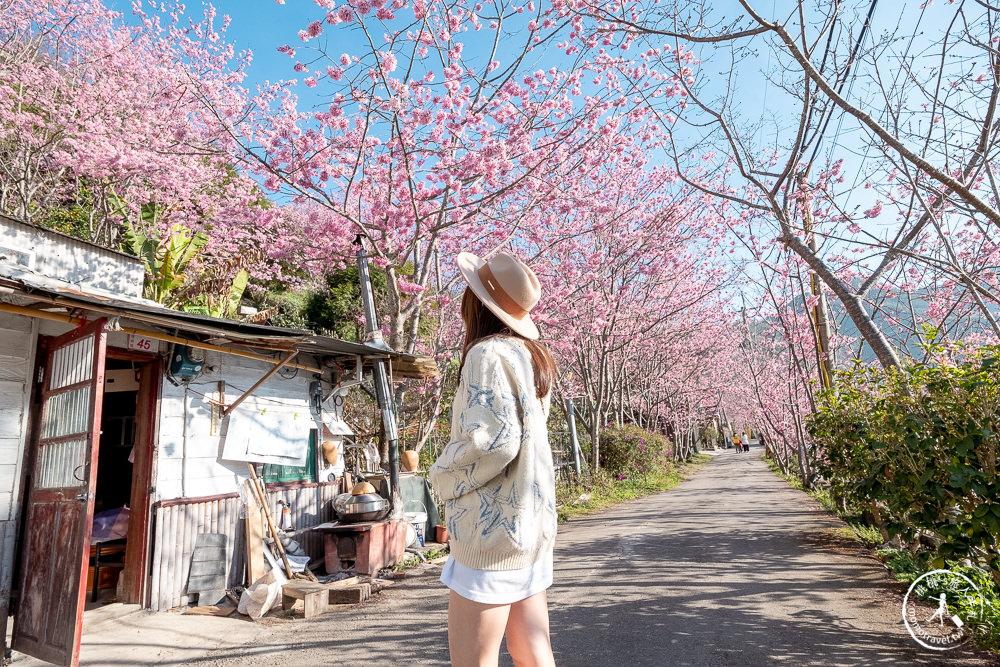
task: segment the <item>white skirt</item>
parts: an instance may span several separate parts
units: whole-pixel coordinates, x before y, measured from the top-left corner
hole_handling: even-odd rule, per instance
[[[487,604],[511,604],[532,596],[549,588],[553,580],[553,552],[550,548],[541,558],[531,565],[521,569],[492,571],[468,568],[450,557],[443,568],[440,580],[447,587],[463,597],[472,601]]]

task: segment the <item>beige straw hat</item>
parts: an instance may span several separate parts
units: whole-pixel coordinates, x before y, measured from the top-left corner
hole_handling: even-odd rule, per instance
[[[536,275],[528,266],[509,254],[499,253],[488,261],[468,252],[458,254],[457,264],[469,286],[486,307],[514,331],[531,340],[539,339],[539,330],[529,316],[530,311],[537,303],[541,295],[541,288]]]

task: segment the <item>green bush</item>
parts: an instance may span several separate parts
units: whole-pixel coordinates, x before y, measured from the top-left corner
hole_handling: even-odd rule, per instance
[[[939,567],[947,560],[969,559],[988,566],[995,581],[1000,585],[1000,479],[997,474],[998,446],[996,434],[1000,432],[1000,348],[988,347],[969,354],[961,363],[915,364],[896,372],[865,368],[839,375],[838,393],[826,395],[808,427],[821,453],[815,466],[831,486],[833,493],[867,510],[875,524],[891,536],[898,536],[914,544],[919,540],[932,552],[934,566]]]
[[[663,435],[631,425],[605,427],[601,432],[601,466],[611,475],[619,479],[632,479],[641,478],[664,469],[668,466],[672,456],[672,443]]]

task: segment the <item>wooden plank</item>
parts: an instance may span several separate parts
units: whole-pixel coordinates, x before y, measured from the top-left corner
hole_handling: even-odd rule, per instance
[[[8,521],[14,519],[13,502],[14,494],[10,492],[0,492],[0,521]],[[0,559],[9,559],[0,561],[2,563],[13,562],[14,555],[2,554]],[[0,565],[1,568],[7,565]]]
[[[0,312],[0,341],[3,341],[3,347],[7,349],[13,349],[15,341],[20,341],[24,340],[23,334],[31,333],[31,318],[17,314],[5,312]]]
[[[243,531],[243,523],[238,520],[238,499],[219,499],[219,504],[222,509],[222,519],[224,528],[219,528],[227,533],[227,551],[226,558],[229,584],[228,588],[243,584],[244,569],[242,560],[245,550],[241,542],[246,540]],[[238,543],[240,548],[240,557],[236,556]]]
[[[387,588],[391,587],[397,583],[396,581],[376,578],[370,581],[371,590],[372,594],[378,593]]]
[[[186,582],[188,578],[190,570],[191,555],[194,553],[198,531],[198,518],[197,516],[198,506],[187,505],[181,507],[184,524],[184,546],[182,562],[182,571],[180,579],[181,582]],[[186,587],[178,603],[180,606],[190,604],[191,599],[186,593]],[[214,600],[209,603],[214,604]]]
[[[17,466],[12,464],[8,464],[6,465],[0,465],[0,492],[11,492],[14,488]]]
[[[24,427],[23,416],[25,397],[25,385],[21,382],[0,381],[0,420],[0,437],[20,438]]]
[[[7,381],[23,383],[27,376],[27,358],[29,350],[24,346],[23,354],[15,354],[13,355],[0,353],[0,381]],[[15,350],[3,350],[12,352]]]
[[[184,584],[183,569],[182,563],[185,559],[183,537],[183,506],[171,508],[171,562],[171,581],[168,590],[170,596],[168,608],[172,608],[180,605],[181,592]]]
[[[292,350],[281,361],[271,368],[249,389],[245,392],[232,403],[226,407],[222,414],[224,418],[229,415],[243,402],[248,398],[269,379],[283,367],[287,364],[298,354],[298,350]]]
[[[163,523],[162,518],[165,511],[159,508],[154,508],[154,526],[153,557],[152,569],[150,579],[150,605],[153,611],[160,611],[160,584],[162,555],[164,547],[162,540],[163,532]]]
[[[165,575],[161,595],[161,609],[169,609],[175,606],[174,592],[176,588],[175,584],[179,579],[177,569],[180,558],[178,541],[178,508],[167,508],[167,529],[164,537],[165,551],[164,555],[165,567]]]
[[[248,585],[252,584],[266,573],[266,567],[263,550],[264,531],[260,505],[255,494],[250,486],[253,482],[246,479],[244,483],[247,491],[246,516],[245,522],[246,530],[245,554],[247,565]]]
[[[283,595],[297,599],[303,599],[308,595],[315,592],[328,590],[325,585],[316,583],[301,581],[295,581],[282,585],[282,591]]]
[[[329,595],[325,586],[306,582],[299,582],[286,584],[282,588],[282,606],[283,610],[289,610],[293,607],[296,600],[302,600],[305,619],[310,619],[327,611],[329,604]]]
[[[357,604],[363,602],[369,598],[371,594],[371,585],[366,583],[344,588],[333,588],[329,589],[329,604]]]
[[[20,439],[17,437],[5,437],[0,433],[0,465],[17,465],[22,455],[20,444]]]
[[[332,582],[325,585],[329,588],[345,588],[363,583],[362,577],[358,576],[355,576]]]

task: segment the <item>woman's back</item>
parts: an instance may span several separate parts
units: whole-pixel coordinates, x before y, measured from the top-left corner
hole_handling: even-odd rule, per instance
[[[452,441],[445,447],[429,473],[435,489],[443,499],[453,558],[469,568],[499,570],[516,569],[533,563],[541,552],[552,546],[556,525],[554,474],[546,427],[549,397],[536,398],[531,357],[524,344],[515,338],[496,336],[477,342],[468,352],[453,406]]]

